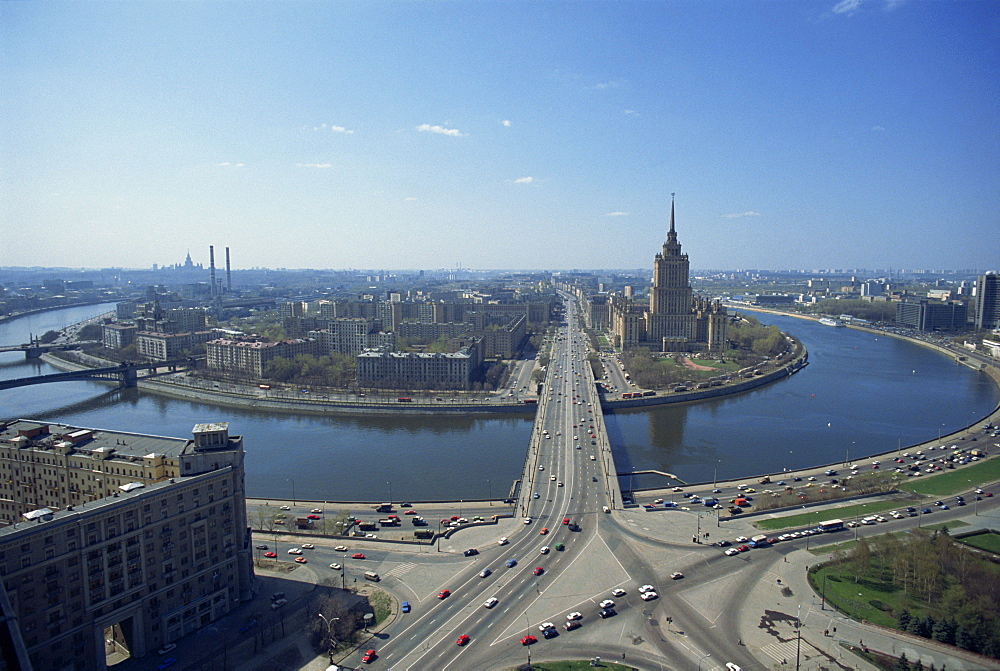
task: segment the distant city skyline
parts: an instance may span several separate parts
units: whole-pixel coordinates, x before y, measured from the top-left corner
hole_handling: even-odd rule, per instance
[[[410,3],[228,2],[0,2],[0,101],[6,122],[0,132],[0,266],[122,267],[140,269],[182,263],[188,252],[207,269],[209,245],[232,248],[233,268],[381,269],[646,269],[667,235],[671,193],[677,193],[677,232],[694,269],[997,269],[1000,222],[1000,46],[1000,5],[990,2],[859,0],[799,3],[607,2]]]

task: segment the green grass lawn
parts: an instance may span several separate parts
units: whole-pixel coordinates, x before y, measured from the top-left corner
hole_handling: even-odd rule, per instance
[[[991,482],[1000,479],[1000,459],[995,457],[969,465],[963,466],[931,476],[926,476],[919,478],[909,478],[901,485],[900,489],[927,496],[946,496],[966,492],[982,484]]]
[[[961,538],[956,539],[958,542],[990,552],[1000,555],[1000,534],[992,531],[985,531],[985,532]]]
[[[824,595],[829,608],[832,604],[853,619],[866,620],[880,626],[895,628],[896,622],[895,616],[891,614],[891,610],[904,608],[909,604],[901,589],[890,584],[875,582],[863,577],[857,581],[847,566],[824,566],[817,571],[809,574],[809,578],[817,594]]]

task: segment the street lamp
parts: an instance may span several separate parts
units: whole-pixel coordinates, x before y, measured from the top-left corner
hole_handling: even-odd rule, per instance
[[[393,499],[392,498],[391,486],[391,482],[387,481],[387,483],[389,498],[388,500],[391,505]]]
[[[698,664],[698,671],[700,671],[701,667],[701,662],[707,658],[711,656],[711,653],[707,653],[700,658],[699,657]]]
[[[828,575],[827,573],[824,573],[824,578],[821,593],[821,610],[825,610],[825,588]]]
[[[297,505],[296,499],[295,486],[294,479],[288,478],[287,481],[291,482],[292,487],[293,501],[293,505]]]
[[[327,637],[329,641],[329,650],[330,664],[333,665],[333,656],[335,648],[339,645],[332,636],[332,628],[333,622],[337,621],[341,618],[335,617],[328,619],[322,613],[318,613],[318,616],[323,620],[327,627]]]

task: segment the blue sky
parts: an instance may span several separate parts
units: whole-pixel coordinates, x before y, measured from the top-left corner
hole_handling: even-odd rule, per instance
[[[0,2],[0,265],[146,266],[181,262],[186,254],[207,265],[208,244],[231,247],[234,267],[587,269],[649,267],[665,236],[671,192],[676,192],[678,236],[694,268],[1000,268],[1000,76],[1000,3],[983,1],[542,2],[198,2],[23,2]]]

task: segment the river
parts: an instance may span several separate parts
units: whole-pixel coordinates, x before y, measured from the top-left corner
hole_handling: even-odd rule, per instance
[[[672,472],[688,482],[732,478],[763,472],[859,458],[925,440],[961,427],[990,412],[1000,401],[1000,391],[984,376],[924,347],[896,339],[779,316],[760,315],[763,320],[799,336],[810,351],[810,365],[790,378],[761,389],[730,398],[609,414],[606,420],[620,471],[650,469]],[[52,383],[0,392],[0,417],[39,419],[89,427],[182,437],[198,422],[229,421],[231,432],[245,436],[247,489],[249,496],[322,500],[454,500],[506,496],[522,465],[533,422],[528,417],[385,415],[295,416],[229,408],[117,389],[95,381]],[[9,345],[114,308],[110,304],[63,309],[0,324],[0,344]],[[0,380],[56,372],[45,362],[26,360],[21,353],[0,354]],[[654,483],[635,477],[635,487]]]

